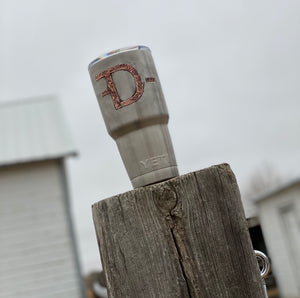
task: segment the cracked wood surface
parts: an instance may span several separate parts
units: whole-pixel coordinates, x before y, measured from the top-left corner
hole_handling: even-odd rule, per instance
[[[250,297],[257,298],[264,297],[264,292],[256,259],[254,255],[237,184],[233,173],[228,164],[223,164],[174,178],[165,182],[133,190],[101,201],[93,205],[93,216],[103,267],[106,275],[109,297],[117,298],[162,297],[200,297],[207,298],[218,297],[239,298]]]

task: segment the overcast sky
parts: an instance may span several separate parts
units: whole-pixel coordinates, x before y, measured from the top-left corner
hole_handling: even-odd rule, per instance
[[[106,131],[88,73],[87,66],[94,58],[105,52],[121,47],[142,44],[151,48],[165,96],[170,116],[169,128],[172,138],[180,174],[200,169],[226,161],[231,165],[243,194],[254,172],[268,162],[285,180],[300,176],[300,138],[300,119],[299,115],[300,99],[300,2],[296,0],[276,0],[160,1],[114,0],[110,1],[40,0],[0,0],[0,100],[4,101],[56,93],[60,98],[79,156],[68,161],[68,171],[72,198],[72,209],[80,248],[82,268],[85,273],[101,268],[90,208],[95,201],[132,189],[115,144]]]

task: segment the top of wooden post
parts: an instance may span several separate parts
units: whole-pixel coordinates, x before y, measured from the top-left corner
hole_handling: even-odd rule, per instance
[[[93,205],[93,215],[103,267],[107,278],[107,286],[110,297],[116,298],[130,297],[199,298],[265,298],[264,291],[256,258],[252,247],[238,187],[233,173],[228,165],[224,164],[177,177],[164,182],[130,191],[101,201]]]

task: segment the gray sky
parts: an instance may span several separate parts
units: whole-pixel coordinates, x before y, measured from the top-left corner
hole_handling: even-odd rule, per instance
[[[73,211],[80,251],[83,271],[87,272],[100,266],[99,256],[90,209],[91,204],[101,199],[132,189],[115,144],[106,131],[87,71],[88,63],[101,54],[120,47],[142,44],[150,47],[157,67],[170,114],[169,128],[172,138],[180,173],[182,174],[223,162],[229,163],[235,173],[242,192],[246,189],[249,179],[261,165],[267,162],[285,179],[300,177],[300,138],[300,119],[299,114],[300,100],[300,41],[299,37],[300,21],[300,2],[296,0],[272,0],[164,1],[114,0],[110,1],[40,0],[0,0],[0,101],[56,93],[60,98],[80,157],[68,161],[68,169],[72,198]]]

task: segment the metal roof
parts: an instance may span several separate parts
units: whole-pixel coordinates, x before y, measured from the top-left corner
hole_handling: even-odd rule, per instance
[[[253,202],[257,204],[258,203],[263,200],[268,198],[281,192],[291,188],[300,184],[300,180],[299,178],[280,185],[262,193],[252,199]]]
[[[20,163],[65,157],[71,155],[76,155],[76,151],[72,142],[70,133],[66,124],[58,98],[54,96],[45,96],[34,98],[9,102],[0,104],[0,166],[15,164]]]

